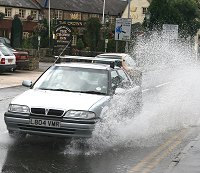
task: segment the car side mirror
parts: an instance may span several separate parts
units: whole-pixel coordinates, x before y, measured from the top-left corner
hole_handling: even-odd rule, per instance
[[[116,86],[118,86],[122,80],[121,79],[119,76],[115,76],[117,77],[112,78],[112,83]]]
[[[31,87],[33,83],[32,82],[31,80],[24,80],[22,83],[23,86],[27,87]]]

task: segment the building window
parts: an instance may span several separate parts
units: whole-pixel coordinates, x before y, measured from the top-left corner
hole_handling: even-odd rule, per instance
[[[148,9],[149,8],[143,7],[142,10],[142,14],[146,14]]]
[[[82,19],[83,21],[87,21],[89,17],[89,14],[85,13],[87,14],[82,14]]]
[[[12,17],[12,8],[5,8],[5,17]]]
[[[110,15],[109,20],[110,24],[115,24],[115,17],[111,16]]]
[[[37,11],[35,10],[31,10],[31,17],[34,19],[32,20],[37,20]]]
[[[25,16],[26,10],[22,9],[19,9],[19,17],[21,18],[25,18]]]
[[[30,36],[31,35],[27,32],[23,32],[23,38],[29,38]]]
[[[61,10],[55,10],[55,19],[62,20],[63,18],[63,11]]]
[[[70,19],[73,20],[81,20],[81,13],[77,13],[79,12],[75,13],[71,13],[70,15]]]
[[[77,42],[77,35],[72,35],[72,46],[76,46]]]
[[[90,18],[99,18],[99,14],[90,14]]]

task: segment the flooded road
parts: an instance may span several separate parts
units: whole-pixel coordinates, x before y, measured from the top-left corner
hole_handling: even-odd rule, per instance
[[[147,42],[140,40],[138,45],[136,45],[136,59],[140,58],[139,63],[144,70],[143,79],[143,108],[141,112],[137,114],[132,118],[133,106],[129,100],[129,95],[118,96],[114,96],[110,108],[102,114],[103,121],[97,124],[92,136],[89,140],[73,139],[67,139],[28,135],[24,138],[20,139],[9,138],[3,118],[4,113],[7,109],[8,105],[12,98],[26,90],[23,86],[0,89],[0,169],[2,173],[24,173],[28,172],[35,173],[43,173],[47,172],[58,173],[62,172],[71,173],[137,173],[141,172],[146,173],[162,173],[169,169],[170,165],[176,164],[176,159],[182,149],[200,133],[199,121],[200,109],[199,105],[200,101],[200,66],[195,60],[194,54],[188,47],[188,45],[174,43],[170,45],[153,38]]]
[[[58,173],[63,172],[72,173],[76,172],[85,173],[116,173],[151,172],[160,173],[168,169],[168,167],[176,156],[184,146],[198,134],[200,129],[197,127],[191,127],[191,124],[184,126],[174,127],[182,121],[176,124],[169,124],[172,117],[165,112],[166,117],[164,118],[160,111],[163,108],[161,104],[158,108],[156,104],[160,103],[163,94],[163,90],[167,85],[158,84],[159,87],[149,87],[150,89],[143,92],[144,106],[144,110],[133,119],[122,119],[120,115],[116,116],[112,116],[112,110],[109,115],[111,118],[96,128],[94,137],[86,141],[79,139],[71,139],[55,138],[39,136],[31,136],[29,135],[22,139],[12,139],[8,134],[3,119],[3,114],[6,110],[9,103],[12,98],[27,89],[23,87],[4,88],[0,90],[1,99],[0,104],[0,112],[1,116],[0,123],[1,130],[0,137],[0,166],[1,172],[6,173],[10,172],[19,173],[34,172],[32,173],[45,172],[53,172]],[[121,103],[117,102],[122,106]]]

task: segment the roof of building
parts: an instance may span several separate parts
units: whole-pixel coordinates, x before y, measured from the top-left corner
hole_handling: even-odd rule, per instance
[[[68,0],[70,1],[62,0],[51,0],[51,4],[50,4],[52,9],[55,9],[69,11],[84,12],[88,13],[101,14],[103,13],[103,1],[105,0]],[[118,15],[123,12],[127,5],[127,3],[126,1],[118,0],[106,0],[105,9],[105,14],[114,15]],[[40,5],[45,8],[49,8],[48,7],[47,3],[45,7],[45,1],[47,0],[37,0]]]
[[[19,7],[23,8],[34,9],[39,9],[41,8],[37,5],[31,0],[0,0],[0,6],[14,7],[18,7],[19,9]]]

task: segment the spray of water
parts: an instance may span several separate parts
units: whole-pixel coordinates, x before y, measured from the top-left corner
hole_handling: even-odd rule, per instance
[[[119,96],[119,95],[114,96],[109,109],[105,109],[102,114],[102,121],[97,124],[93,133],[93,137],[87,141],[88,145],[92,148],[97,150],[114,149],[123,147],[143,147],[155,145],[162,140],[162,135],[171,131],[189,127],[199,125],[200,111],[200,68],[196,61],[196,56],[193,47],[187,42],[163,40],[157,33],[148,38],[140,38],[137,42],[133,53],[138,64],[145,73],[145,77],[149,83],[147,85],[152,87],[151,82],[159,84],[162,79],[169,84],[159,88],[154,87],[150,91],[143,94],[143,99],[144,105],[142,111],[138,114],[133,115],[134,111],[134,104],[130,102],[129,94]]]

